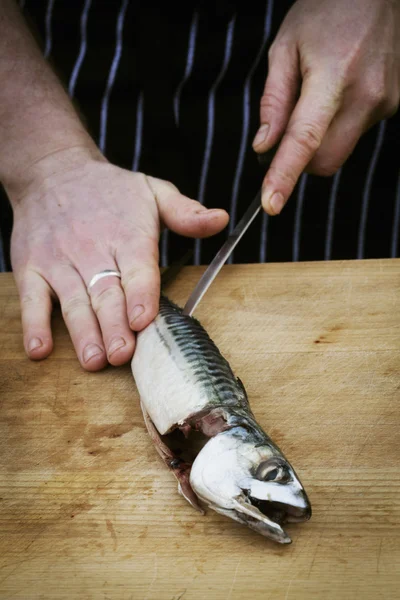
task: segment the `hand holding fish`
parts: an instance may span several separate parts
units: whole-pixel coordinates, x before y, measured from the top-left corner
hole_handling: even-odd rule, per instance
[[[120,365],[132,358],[135,342],[133,331],[142,330],[157,315],[160,290],[158,256],[160,221],[173,231],[185,236],[204,237],[217,232],[227,224],[228,216],[223,210],[208,210],[195,201],[183,196],[171,183],[122,169],[110,164],[101,155],[94,158],[83,156],[81,150],[73,149],[43,159],[40,164],[40,175],[22,196],[12,194],[15,223],[12,242],[12,261],[21,299],[24,342],[27,353],[33,359],[45,358],[52,350],[52,338],[50,324],[52,299],[58,299],[80,363],[87,370],[98,370],[107,364]],[[86,291],[93,275],[107,269],[121,272],[121,278],[110,276],[100,280]]]
[[[261,126],[253,142],[255,152],[264,153],[281,140],[279,148],[263,182],[263,207],[271,215],[279,214],[286,203],[303,170],[316,174],[327,176],[334,174],[350,155],[362,134],[376,122],[395,113],[400,99],[400,1],[393,0],[298,0],[287,15],[269,52],[269,72],[261,102],[260,116]]]
[[[226,211],[206,209],[197,202],[182,195],[171,183],[119,168],[106,160],[84,127],[64,89],[43,57],[13,0],[3,0],[0,21],[0,79],[7,82],[0,90],[0,179],[13,206],[14,226],[11,251],[12,265],[21,300],[24,346],[31,359],[43,359],[52,351],[51,317],[52,301],[58,299],[79,360],[85,369],[96,371],[108,363],[119,365],[131,359],[135,344],[134,333],[145,327],[157,314],[159,302],[158,242],[161,223],[183,236],[204,237],[219,232],[228,222]],[[95,275],[106,270],[120,273],[122,278],[107,276],[90,285]]]

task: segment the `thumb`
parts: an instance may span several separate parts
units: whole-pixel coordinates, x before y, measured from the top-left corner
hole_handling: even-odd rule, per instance
[[[148,183],[152,191],[157,202],[160,218],[165,226],[176,233],[187,237],[202,238],[211,236],[221,231],[227,224],[229,220],[229,215],[224,209],[208,209],[200,203],[181,194],[177,188],[171,183],[166,181],[147,176]]]
[[[275,41],[269,52],[269,70],[260,105],[260,127],[253,141],[253,149],[258,153],[264,153],[280,141],[286,128],[295,105],[301,80],[296,49],[294,45],[285,44]]]

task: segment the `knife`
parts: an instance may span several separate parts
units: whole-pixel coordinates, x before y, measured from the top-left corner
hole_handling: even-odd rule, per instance
[[[186,303],[183,309],[183,314],[191,316],[199,303],[232,252],[246,231],[257,216],[261,209],[261,200],[262,190],[260,189],[256,196],[239,222],[236,226],[203,274]],[[259,164],[264,167],[269,167],[275,155],[277,149],[277,145],[265,153],[257,156]]]
[[[191,316],[231,253],[256,217],[261,209],[261,190],[260,190],[235,228],[216,255],[200,279],[185,305],[183,309],[183,314]]]

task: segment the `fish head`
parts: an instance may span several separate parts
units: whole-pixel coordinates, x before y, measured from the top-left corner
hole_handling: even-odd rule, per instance
[[[221,433],[210,439],[193,462],[190,478],[191,485],[196,494],[212,509],[246,525],[264,536],[281,543],[290,543],[291,539],[282,528],[282,524],[306,521],[311,517],[311,506],[305,491],[293,468],[272,442],[265,435],[265,441],[256,440],[253,434],[244,428],[238,427]]]

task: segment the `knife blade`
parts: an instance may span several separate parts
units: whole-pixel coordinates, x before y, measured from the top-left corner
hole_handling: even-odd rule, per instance
[[[207,291],[229,256],[258,214],[261,209],[261,188],[244,214],[242,218],[236,226],[214,258],[198,282],[183,309],[183,314],[191,316],[204,295]]]
[[[240,240],[260,211],[262,206],[261,201],[262,189],[260,189],[256,196],[233,231],[229,236],[200,279],[190,296],[183,309],[183,314],[191,316],[199,303],[216,277],[230,255]],[[262,154],[257,154],[257,159],[260,166],[267,170],[270,166],[276,154],[279,144],[277,144]]]

